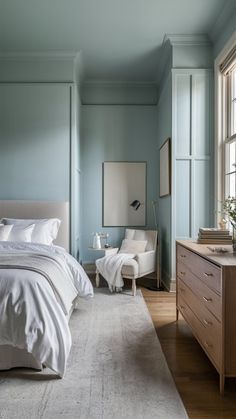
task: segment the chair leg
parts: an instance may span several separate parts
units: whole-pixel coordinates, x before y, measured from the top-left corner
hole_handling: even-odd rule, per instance
[[[135,296],[136,296],[136,279],[132,279],[132,295]]]
[[[95,277],[96,284],[97,289],[99,286],[100,280],[99,273],[99,272],[96,268],[96,279]]]

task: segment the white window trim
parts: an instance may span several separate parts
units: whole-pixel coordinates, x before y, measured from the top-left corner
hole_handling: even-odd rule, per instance
[[[215,224],[217,225],[220,217],[221,203],[224,199],[225,187],[224,183],[224,178],[223,174],[225,171],[224,141],[227,125],[225,105],[225,100],[222,99],[225,97],[225,88],[224,77],[220,70],[220,65],[226,57],[235,44],[236,42],[236,30],[220,53],[215,60],[214,66],[215,82],[215,157],[215,215]]]

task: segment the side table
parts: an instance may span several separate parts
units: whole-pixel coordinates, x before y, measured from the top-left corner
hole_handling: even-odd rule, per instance
[[[88,249],[97,252],[99,252],[103,254],[101,257],[116,254],[118,252],[119,248],[115,248],[111,247],[107,248],[103,247],[99,249],[96,249],[92,247],[88,247],[90,248]],[[99,277],[99,273],[96,267],[96,280],[95,278],[96,283],[96,287],[99,287],[100,278]]]

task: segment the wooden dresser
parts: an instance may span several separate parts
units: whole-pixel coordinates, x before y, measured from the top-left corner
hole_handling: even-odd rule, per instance
[[[207,245],[200,245],[195,242],[194,241],[177,241],[176,246],[177,298],[177,320],[180,312],[192,330],[195,336],[209,358],[219,373],[220,377],[220,393],[224,392],[225,377],[236,377],[236,254],[232,252],[232,246],[223,246],[229,251],[226,253],[218,253],[210,251]],[[209,247],[214,247],[214,245],[209,245]]]

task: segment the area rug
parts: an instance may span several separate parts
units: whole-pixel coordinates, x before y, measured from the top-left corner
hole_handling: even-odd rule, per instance
[[[82,300],[79,309],[75,310],[71,317],[70,324],[73,340],[73,345],[70,355],[66,374],[63,379],[58,379],[50,370],[46,369],[41,372],[24,369],[17,369],[6,372],[0,372],[0,419],[7,419],[36,419],[40,418],[53,419],[62,418],[77,419],[186,419],[187,415],[174,383],[166,362],[145,302],[139,290],[136,297],[126,294],[112,294],[105,288],[97,289],[94,299],[88,301]]]

